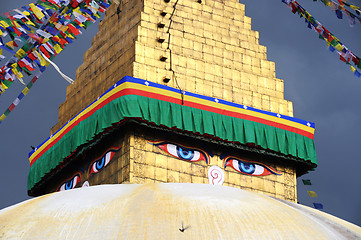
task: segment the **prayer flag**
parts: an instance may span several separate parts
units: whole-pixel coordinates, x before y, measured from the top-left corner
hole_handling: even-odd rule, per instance
[[[330,45],[329,48],[330,51],[333,52],[335,51],[335,48],[334,47]]]
[[[334,47],[340,52],[342,52],[344,48],[341,44],[337,43],[338,44]]]
[[[312,185],[311,181],[308,179],[302,179],[303,184],[306,185]]]
[[[27,95],[28,91],[29,93],[29,88],[27,87],[26,86],[22,92],[24,95]]]
[[[45,17],[45,16],[41,11],[36,5],[33,4],[35,3],[30,3],[29,6],[32,11],[39,20],[40,20]]]
[[[344,62],[346,62],[346,60],[340,53],[340,60]]]
[[[335,11],[337,18],[342,19],[342,11],[338,9],[335,10]]]
[[[310,198],[315,197],[317,197],[317,194],[313,191],[307,191],[308,194]]]
[[[360,78],[361,77],[361,73],[356,70],[354,73],[355,76]]]
[[[26,53],[23,49],[19,49],[15,55],[15,57],[19,58],[23,57]]]
[[[54,49],[56,53],[57,54],[58,54],[63,50],[59,44],[55,44],[57,45],[54,45]]]
[[[47,65],[47,61],[40,55],[42,54],[40,54],[36,51],[34,51],[35,55],[37,56],[40,61],[41,66],[46,66]]]
[[[359,8],[359,7],[354,5],[350,5],[350,7],[354,10],[360,9]]]
[[[13,102],[9,107],[10,108],[8,108],[10,112],[15,108],[15,106]]]
[[[354,74],[356,70],[356,68],[351,65],[350,66],[351,70]]]
[[[323,204],[319,203],[313,203],[313,204],[316,210],[317,209],[323,209]]]
[[[348,16],[348,20],[350,27],[353,27],[356,23],[355,18],[350,15]]]
[[[81,32],[71,24],[68,24],[68,28],[70,31],[72,33],[76,36],[80,34]]]

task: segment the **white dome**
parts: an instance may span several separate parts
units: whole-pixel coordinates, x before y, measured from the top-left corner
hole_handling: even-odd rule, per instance
[[[4,209],[0,211],[0,239],[319,239],[361,239],[361,228],[355,225],[319,211],[301,205],[283,201],[259,194],[229,187],[200,184],[180,184],[167,183],[163,184],[155,184],[135,185],[131,184],[103,185],[77,189],[50,194],[29,200]]]

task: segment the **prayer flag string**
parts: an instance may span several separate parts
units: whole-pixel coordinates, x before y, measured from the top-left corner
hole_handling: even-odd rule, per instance
[[[23,90],[8,108],[0,117],[0,124],[13,110],[28,93],[33,85],[44,71],[49,64],[53,65],[56,70],[61,74],[64,79],[71,83],[74,81],[62,73],[55,63],[51,61],[56,56],[81,33],[80,28],[86,29],[90,24],[95,22],[96,18],[100,18],[99,12],[104,13],[111,3],[111,0],[38,0],[37,3],[32,3],[19,9],[15,9],[0,16],[0,61],[6,58],[6,53],[12,55],[5,65],[0,68],[0,94],[10,87],[16,79],[26,86]],[[24,74],[30,76],[37,70],[38,69],[34,77],[26,85],[23,79]],[[10,38],[8,42],[4,42],[5,36]]]
[[[26,86],[18,96],[12,103],[8,108],[0,117],[0,125],[4,120],[13,110],[19,103],[28,93],[33,85],[38,79],[42,73],[43,72],[39,70],[32,79]]]
[[[332,52],[337,51],[340,60],[350,65],[350,69],[356,77],[361,78],[361,71],[355,68],[361,69],[361,59],[357,56],[344,45],[329,31],[318,21],[300,5],[297,1],[291,0],[281,0],[292,10],[293,14],[298,13],[300,16],[305,18],[305,22],[307,23],[309,28],[312,29],[319,34],[319,38],[323,40],[327,43],[329,50]]]
[[[111,3],[111,0],[38,0],[37,3],[32,3],[19,9],[15,9],[0,16],[0,61],[6,58],[6,54],[11,56],[5,64],[0,69],[0,94],[10,87],[16,78],[25,85],[23,78],[24,74],[30,76],[37,68],[43,70],[49,63],[40,55],[42,54],[51,60],[58,54],[81,33],[80,28],[86,29],[90,24],[95,22],[97,18],[100,18],[99,12],[104,13]]]
[[[335,11],[337,18],[342,19],[343,19],[343,13],[348,17],[348,21],[350,26],[353,27],[357,20],[360,24],[361,22],[361,11],[360,11],[358,6],[350,4],[347,3],[347,2],[340,0],[338,0],[338,3],[337,3],[332,0],[319,0],[320,1],[326,6],[331,7],[333,11]],[[352,9],[355,13],[356,14],[354,14],[344,7],[346,6]],[[313,1],[317,1],[318,0],[313,0]]]
[[[305,187],[308,194],[310,198],[313,198],[318,197],[317,193],[315,191],[307,190],[306,186],[308,186],[312,185],[311,180],[307,179],[302,179],[303,184]],[[314,207],[315,209],[319,209],[319,210],[323,209],[323,205],[324,204],[320,203],[313,202]]]

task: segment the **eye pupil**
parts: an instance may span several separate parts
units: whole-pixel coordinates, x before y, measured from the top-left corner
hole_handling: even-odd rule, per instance
[[[103,168],[104,166],[105,161],[104,156],[102,159],[96,162],[96,166],[97,170],[99,170]]]
[[[188,160],[192,159],[194,155],[194,151],[184,148],[182,148],[179,146],[177,146],[177,152],[178,156],[184,159]]]
[[[243,172],[250,174],[254,173],[255,169],[255,165],[251,163],[241,162],[239,162],[239,169]]]
[[[69,181],[68,181],[65,186],[65,190],[67,190],[72,189],[73,185],[73,179]]]

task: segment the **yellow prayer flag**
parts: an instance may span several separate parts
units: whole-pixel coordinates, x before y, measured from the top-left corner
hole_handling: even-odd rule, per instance
[[[307,191],[308,194],[310,198],[315,197],[317,197],[317,194],[313,191]]]
[[[354,5],[350,5],[350,7],[354,10],[360,9],[359,8],[359,7]]]
[[[5,44],[13,50],[14,50],[14,41],[11,41]]]
[[[12,66],[12,70],[15,75],[20,79],[21,78],[23,78],[23,74],[17,70],[17,65],[19,64],[15,63],[10,66]]]
[[[351,71],[354,73],[356,70],[356,68],[351,65],[350,64]]]
[[[341,44],[337,44],[335,47],[340,53],[344,48]]]
[[[21,58],[27,53],[22,49],[21,48],[16,52],[15,57],[20,58]]]
[[[53,46],[54,49],[57,54],[58,54],[63,50],[59,44],[57,44]]]
[[[74,39],[74,36],[73,35],[69,33],[70,34],[65,34],[72,39]]]
[[[46,66],[47,65],[47,61],[41,56],[41,54],[36,51],[34,51],[36,55],[40,61],[40,63],[42,66]]]
[[[60,14],[61,15],[65,15],[65,14],[69,9],[68,5],[67,8],[66,6]]]
[[[82,12],[81,12],[79,7],[78,7],[74,9],[73,12],[78,12],[76,13],[82,14]]]
[[[26,94],[30,91],[28,87],[25,87],[23,91],[21,92],[25,95],[28,95]]]
[[[10,26],[4,21],[0,21],[0,25],[5,28],[6,28]]]
[[[18,21],[15,21],[13,22],[16,28],[18,28],[22,26],[16,22]]]
[[[0,118],[0,121],[3,121],[6,117],[5,113],[4,115],[3,113]]]
[[[64,26],[64,24],[59,30],[63,32],[64,32],[68,30],[68,26]]]
[[[31,9],[38,19],[41,19],[45,17],[45,15],[41,12],[37,6],[34,5],[36,4],[30,3],[29,5],[30,9]]]
[[[27,19],[26,24],[29,25],[35,26],[35,25],[32,21],[28,20]],[[32,32],[34,32],[33,30]]]
[[[0,82],[0,84],[3,90],[5,90],[9,88],[4,84],[2,83],[4,82]]]

